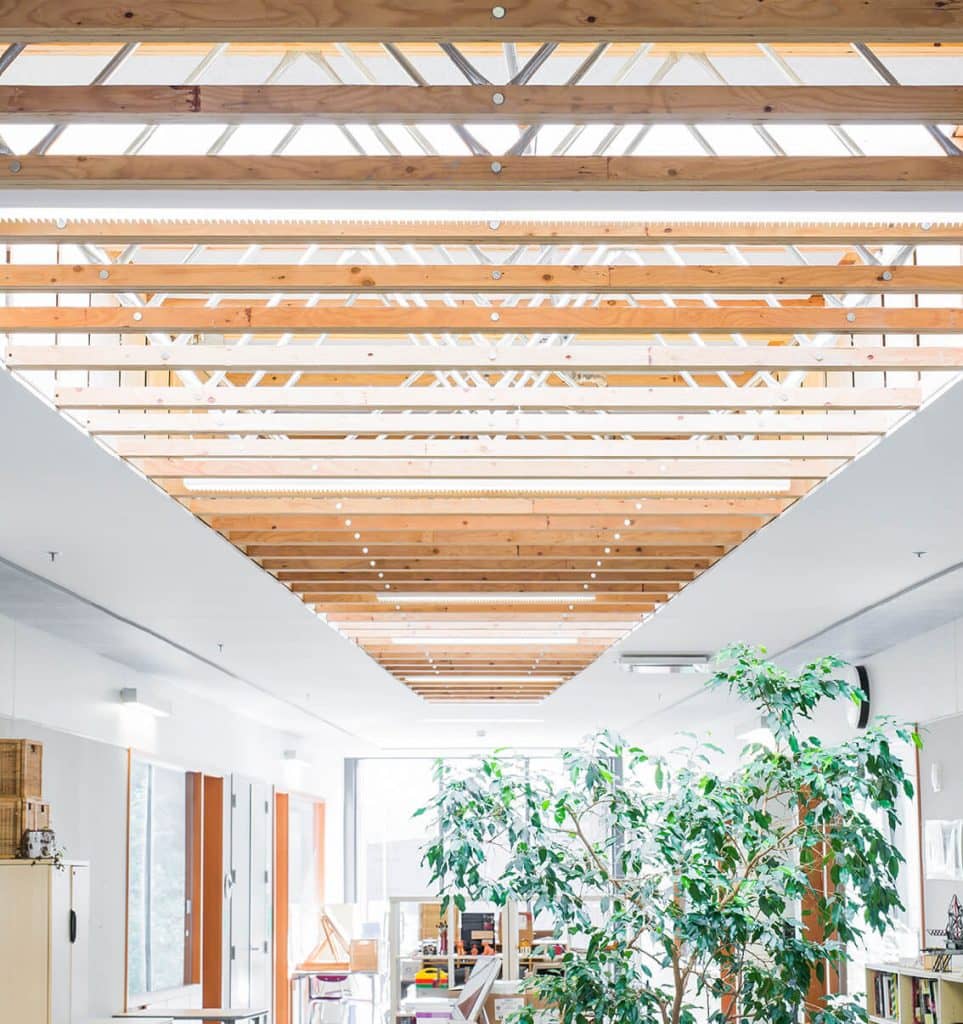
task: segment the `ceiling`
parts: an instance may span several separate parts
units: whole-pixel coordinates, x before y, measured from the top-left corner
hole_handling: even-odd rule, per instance
[[[333,626],[348,662],[358,664],[401,703],[565,705],[597,658],[642,623],[654,630],[779,516],[912,413],[963,366],[963,224],[939,217],[902,221],[878,197],[894,190],[932,197],[960,187],[961,23],[955,10],[896,15],[842,0],[832,16],[802,26],[776,5],[713,26],[712,10],[640,17],[617,3],[575,25],[568,10],[468,6],[454,18],[427,3],[402,12],[365,2],[335,19],[281,2],[268,26],[257,11],[207,1],[186,11],[132,3],[121,21],[95,8],[64,18],[51,8],[0,11],[0,33],[21,40],[0,52],[0,174],[12,215],[1,222],[4,362],[22,382],[203,524],[225,538],[270,593]],[[778,219],[723,219],[737,200],[718,201],[708,219],[593,217],[602,193],[689,195],[694,210],[719,195],[786,194]],[[269,219],[252,199],[264,186],[312,195],[392,191],[395,205],[377,217]],[[154,216],[150,197],[113,221],[61,213],[57,201],[163,189],[165,217]],[[874,196],[887,218],[807,219],[802,212],[820,192],[836,207],[845,191]],[[197,187],[232,195],[246,217],[195,217]],[[510,214],[518,189],[551,206],[568,195],[566,217]],[[480,191],[494,213],[470,216],[463,197]],[[467,209],[461,219],[437,214],[439,204]]]

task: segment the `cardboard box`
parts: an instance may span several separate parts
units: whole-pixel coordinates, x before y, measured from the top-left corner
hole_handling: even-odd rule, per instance
[[[544,1010],[544,1005],[533,992],[516,992],[514,993],[491,993],[486,1000],[485,1009],[490,1024],[501,1024],[513,1013],[529,1006]]]
[[[379,956],[378,941],[374,939],[354,939],[349,942],[349,970],[354,973],[366,973],[377,974],[379,967]]]
[[[441,903],[428,902],[420,904],[420,939],[437,939],[440,929],[445,922],[441,912]]]

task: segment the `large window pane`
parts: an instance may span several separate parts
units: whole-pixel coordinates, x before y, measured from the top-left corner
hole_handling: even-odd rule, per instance
[[[187,894],[187,779],[185,773],[134,760],[131,772],[129,897],[129,992],[134,995],[181,987],[185,982],[185,915]]]

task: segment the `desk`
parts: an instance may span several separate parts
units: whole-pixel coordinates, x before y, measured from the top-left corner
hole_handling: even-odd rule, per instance
[[[240,1022],[252,1021],[256,1024],[268,1024],[269,1011],[265,1009],[229,1009],[225,1008],[189,1009],[178,1009],[164,1008],[158,1011],[148,1010],[130,1011],[114,1014],[114,1019],[126,1019],[156,1021],[184,1021],[207,1022],[207,1024],[236,1024]]]

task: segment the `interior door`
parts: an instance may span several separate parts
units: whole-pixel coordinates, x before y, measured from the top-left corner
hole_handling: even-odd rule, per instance
[[[250,1007],[250,985],[251,963],[250,947],[251,797],[251,782],[232,775],[231,783],[230,848],[230,930],[229,990],[231,1007]]]
[[[267,784],[253,783],[251,789],[252,826],[251,831],[250,975],[249,994],[252,1006],[264,1008],[272,1006],[273,978],[273,954],[272,947],[273,929],[272,908],[273,826],[272,790]]]
[[[273,977],[271,878],[273,858],[273,791],[267,784],[232,776],[231,785],[230,952],[229,989],[232,1008],[268,1008],[272,1005]]]

